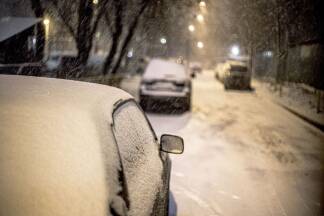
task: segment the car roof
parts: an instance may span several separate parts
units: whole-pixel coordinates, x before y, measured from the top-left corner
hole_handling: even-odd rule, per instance
[[[225,62],[232,66],[233,65],[234,66],[238,66],[247,67],[247,63],[240,61],[228,60],[230,61]]]
[[[117,102],[118,102],[134,98],[124,91],[114,87],[104,85],[78,81],[49,78],[24,76],[8,75],[0,75],[0,104],[6,104],[6,106],[19,106],[22,112],[27,104],[36,104],[39,109],[51,107],[55,107],[59,108],[63,106],[66,112],[77,110],[87,113],[91,113],[95,110],[104,110],[108,113],[112,113]],[[112,119],[107,119],[111,122],[112,122]]]
[[[0,192],[3,196],[0,202],[1,210],[6,206],[2,213],[6,215],[64,215],[77,216],[81,212],[85,215],[107,215],[107,205],[119,190],[117,167],[120,167],[117,147],[111,130],[112,114],[116,102],[131,99],[130,95],[116,88],[101,85],[82,82],[45,78],[20,76],[0,75],[0,169],[1,177]]]
[[[183,81],[187,79],[188,79],[184,66],[180,64],[174,62],[161,59],[155,59],[151,60],[144,73],[143,78],[145,80],[164,80]]]

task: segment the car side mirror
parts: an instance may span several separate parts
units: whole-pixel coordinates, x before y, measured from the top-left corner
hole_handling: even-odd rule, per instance
[[[160,150],[164,152],[175,154],[182,154],[184,150],[184,142],[182,137],[171,135],[165,134],[161,136],[160,143]]]

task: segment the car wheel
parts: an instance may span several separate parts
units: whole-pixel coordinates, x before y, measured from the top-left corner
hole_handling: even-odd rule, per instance
[[[228,84],[224,83],[224,89],[226,90],[230,89],[229,88]]]
[[[185,111],[191,111],[191,95],[189,94],[188,96],[184,107]]]
[[[144,97],[140,95],[139,99],[139,103],[143,111],[146,111],[147,107],[147,101],[143,98]]]

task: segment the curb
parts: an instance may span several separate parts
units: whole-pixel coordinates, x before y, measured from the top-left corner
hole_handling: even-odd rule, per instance
[[[323,132],[324,132],[324,124],[321,123],[313,120],[297,111],[284,104],[277,101],[275,102],[282,107],[296,116],[300,118],[310,124],[317,128]]]

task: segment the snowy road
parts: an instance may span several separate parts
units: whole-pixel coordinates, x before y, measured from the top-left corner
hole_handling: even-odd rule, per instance
[[[224,91],[222,85],[214,79],[212,73],[206,72],[193,81],[193,112],[180,115],[168,115],[148,114],[150,120],[158,134],[169,133],[181,135],[185,140],[185,153],[180,156],[172,156],[173,165],[172,169],[171,190],[175,197],[179,216],[194,215],[275,215],[295,215],[321,215],[324,205],[323,199],[324,177],[324,134],[262,96],[257,88],[255,92]]]

